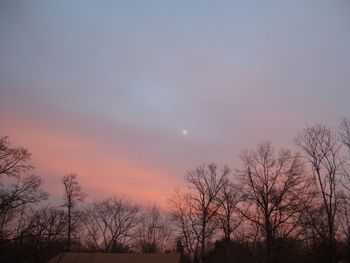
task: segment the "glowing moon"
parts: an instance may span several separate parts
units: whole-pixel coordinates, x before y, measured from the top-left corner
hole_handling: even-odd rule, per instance
[[[188,130],[184,129],[183,128],[182,133],[185,137],[188,133]]]

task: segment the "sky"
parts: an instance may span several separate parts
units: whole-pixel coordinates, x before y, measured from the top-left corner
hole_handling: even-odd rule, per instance
[[[184,175],[198,166],[214,162],[220,165],[239,166],[239,153],[246,149],[253,149],[260,143],[271,141],[276,148],[282,147],[293,148],[293,137],[308,124],[321,123],[337,127],[342,117],[350,118],[350,2],[346,0],[244,1],[125,1],[67,1],[31,1],[1,0],[0,6],[0,136],[8,136],[13,144],[26,147],[31,152],[36,174],[44,178],[44,189],[50,192],[52,200],[60,200],[63,190],[60,179],[65,174],[76,173],[83,188],[91,200],[122,194],[140,203],[155,203],[166,207],[167,200],[176,188],[183,188]]]

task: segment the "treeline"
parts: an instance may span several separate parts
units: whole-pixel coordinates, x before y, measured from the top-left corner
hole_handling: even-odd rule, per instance
[[[61,177],[62,203],[56,207],[45,204],[49,194],[41,189],[42,179],[32,174],[33,168],[30,162],[30,153],[24,148],[12,146],[7,137],[0,138],[0,262],[43,262],[63,251],[119,252],[147,253],[176,251],[182,253],[182,262],[218,262],[262,262],[266,263],[289,262],[328,262],[350,262],[350,170],[348,166],[350,154],[350,120],[344,119],[337,129],[318,124],[306,127],[294,139],[298,152],[287,149],[274,149],[271,143],[260,144],[256,149],[244,152],[240,155],[241,163],[237,168],[219,167],[214,164],[200,166],[185,175],[186,189],[170,195],[168,211],[164,211],[155,206],[144,207],[134,203],[124,197],[117,196],[89,203],[85,202],[86,196],[75,173]]]
[[[115,196],[85,204],[86,195],[81,187],[76,174],[69,174],[61,178],[62,200],[61,204],[57,206],[52,206],[46,203],[49,194],[42,190],[42,179],[33,173],[33,167],[30,163],[30,153],[22,147],[12,147],[7,137],[1,137],[0,142],[0,262],[45,262],[59,253],[65,251],[73,251],[121,253],[134,252],[150,253],[171,251],[173,247],[168,248],[172,237],[171,228],[165,213],[155,205],[145,207],[135,204],[125,197]]]

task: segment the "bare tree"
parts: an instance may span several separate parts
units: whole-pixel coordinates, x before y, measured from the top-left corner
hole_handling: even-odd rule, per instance
[[[243,200],[242,192],[238,186],[230,182],[228,182],[222,189],[218,197],[219,205],[218,213],[216,217],[221,225],[222,230],[224,234],[224,239],[230,242],[232,234],[242,222],[242,216],[237,208],[239,203]]]
[[[350,180],[349,167],[350,145],[350,119],[346,119],[344,118],[340,125],[339,134],[341,141],[348,151],[348,157],[346,162],[343,167],[344,175],[345,175],[343,179],[342,185],[344,188],[344,192],[342,196],[342,201],[340,207],[340,211],[339,220],[341,231],[346,239],[348,258],[348,262],[350,262]]]
[[[18,175],[14,183],[7,187],[1,187],[0,192],[0,238],[2,239],[6,237],[9,238],[8,234],[13,232],[13,221],[17,218],[18,220],[18,213],[22,213],[23,209],[29,205],[37,203],[47,198],[47,193],[40,189],[42,182],[41,178],[35,175],[20,176]]]
[[[34,211],[32,216],[34,223],[34,235],[45,242],[51,243],[52,242],[56,242],[63,243],[65,239],[67,232],[66,224],[68,219],[66,213],[61,209],[53,207],[46,206]]]
[[[169,203],[171,207],[170,216],[171,219],[178,231],[178,244],[180,244],[186,254],[193,262],[197,262],[199,260],[200,244],[200,228],[201,224],[197,214],[194,208],[193,200],[189,196],[176,191],[175,195],[174,195],[169,199]]]
[[[191,241],[192,248],[188,247],[201,262],[204,262],[204,255],[206,251],[207,244],[217,227],[215,223],[215,217],[219,208],[218,199],[219,192],[227,184],[230,171],[226,166],[220,171],[214,163],[207,166],[201,166],[187,174],[185,178],[189,191],[183,195],[179,193],[176,198],[169,201],[172,208],[172,219],[180,225],[183,237],[188,240],[185,242],[189,247]],[[193,248],[193,241],[196,241]]]
[[[341,123],[340,125],[339,132],[340,139],[341,141],[348,151],[348,157],[344,163],[343,167],[344,179],[342,183],[342,185],[345,189],[347,193],[348,198],[346,199],[350,199],[350,177],[349,170],[350,170],[349,166],[350,146],[350,120],[344,118]]]
[[[0,140],[0,261],[8,262],[13,259],[20,260],[22,251],[20,249],[19,253],[12,253],[12,248],[20,244],[24,237],[27,237],[33,226],[32,222],[28,217],[33,207],[43,200],[47,199],[47,193],[41,189],[42,179],[35,175],[31,174],[33,167],[30,163],[30,153],[25,149],[21,147],[12,147],[7,137],[1,137]]]
[[[46,206],[33,211],[32,213],[25,218],[25,222],[21,228],[19,228],[20,232],[19,234],[20,238],[24,241],[29,240],[32,252],[34,252],[35,262],[39,262],[48,260],[51,257],[59,252],[64,249],[67,232],[67,215],[62,209]]]
[[[340,138],[343,143],[348,149],[350,152],[350,120],[344,118],[341,123],[339,132],[340,136]]]
[[[340,196],[338,210],[337,217],[339,224],[339,235],[342,240],[345,244],[347,248],[347,255],[348,257],[347,262],[350,262],[350,207],[349,200],[348,196],[344,194]]]
[[[70,175],[67,175],[62,178],[62,182],[64,186],[64,205],[67,209],[68,215],[68,221],[67,242],[67,250],[70,251],[71,247],[72,224],[72,219],[73,211],[72,211],[79,202],[83,202],[86,196],[86,195],[82,190],[80,185],[77,179],[77,175],[73,174],[68,174]]]
[[[240,209],[243,216],[256,225],[262,234],[265,244],[265,262],[273,262],[276,258],[276,238],[288,238],[293,234],[297,236],[298,230],[298,222],[302,213],[308,192],[308,183],[304,177],[304,170],[300,159],[297,154],[292,154],[291,151],[283,149],[276,155],[270,143],[266,143],[259,146],[256,151],[246,152],[241,155],[242,163],[243,161],[242,169],[238,171],[241,181],[241,186],[245,200],[245,207]]]
[[[165,215],[157,206],[154,205],[150,207],[147,207],[143,213],[142,218],[140,225],[137,230],[136,241],[136,245],[139,251],[143,253],[147,253],[164,252],[168,244],[171,237],[171,230],[169,224]]]
[[[228,181],[222,188],[218,196],[218,202],[219,208],[216,217],[219,223],[224,234],[224,239],[226,248],[226,252],[227,262],[230,262],[230,253],[231,237],[235,230],[242,224],[243,218],[237,208],[239,203],[242,201],[243,197],[242,192],[236,184],[235,186],[232,182]]]
[[[86,219],[84,222],[89,238],[96,249],[96,250],[104,252],[117,252],[126,249],[126,246],[135,238],[136,232],[136,228],[140,222],[140,208],[124,198],[120,197],[113,197],[105,200],[94,202],[91,207],[86,210]]]
[[[295,142],[303,151],[304,155],[311,167],[314,177],[314,181],[318,188],[319,211],[325,216],[326,232],[324,236],[321,236],[327,244],[327,252],[328,262],[335,262],[335,249],[336,215],[338,211],[339,197],[339,190],[341,177],[343,170],[343,161],[340,156],[340,151],[341,145],[335,132],[326,126],[317,124],[317,125],[311,127],[307,127],[296,137]],[[320,233],[320,229],[315,229]]]
[[[30,163],[30,153],[25,148],[19,147],[12,147],[7,137],[0,137],[0,179],[2,179],[0,182],[0,240],[11,238],[13,238],[14,232],[15,222],[29,205],[37,203],[47,198],[47,193],[40,189],[42,182],[41,178],[29,173],[33,170],[33,166]],[[8,178],[2,178],[5,174]],[[2,183],[5,179],[6,184]]]
[[[0,177],[6,175],[12,177],[16,177],[20,175],[33,169],[33,166],[29,163],[30,159],[30,153],[25,148],[21,147],[12,147],[10,141],[9,143],[8,137],[0,137]]]

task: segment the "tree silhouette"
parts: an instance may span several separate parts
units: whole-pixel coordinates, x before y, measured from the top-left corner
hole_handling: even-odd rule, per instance
[[[140,207],[131,203],[131,202],[124,198],[114,196],[114,197],[94,202],[86,211],[86,219],[84,222],[89,238],[94,246],[96,250],[104,252],[123,252],[128,250],[127,244],[136,237],[136,228],[139,224],[141,220],[140,215]]]
[[[86,195],[82,190],[80,185],[77,179],[77,175],[75,174],[68,174],[62,178],[62,182],[64,186],[64,205],[67,209],[68,215],[68,221],[67,242],[67,250],[70,251],[71,249],[71,244],[72,224],[72,211],[79,202],[83,202],[86,196]]]
[[[304,208],[304,204],[307,200],[308,188],[308,183],[304,177],[304,170],[300,159],[297,154],[292,154],[291,151],[283,149],[276,155],[270,143],[261,144],[256,151],[246,152],[241,155],[242,163],[242,168],[239,172],[241,183],[241,187],[247,207],[241,209],[242,215],[257,226],[263,236],[265,244],[265,262],[273,262],[277,260],[276,252],[276,240],[279,238],[285,238],[289,237],[293,234],[297,235],[298,231],[298,223],[302,212]]]
[[[340,151],[341,145],[335,132],[323,125],[318,124],[311,127],[306,127],[295,139],[295,143],[302,149],[304,156],[310,165],[315,179],[315,183],[318,187],[319,204],[321,215],[325,215],[326,233],[322,232],[318,225],[313,225],[320,236],[327,244],[327,259],[329,263],[335,262],[335,247],[336,215],[338,211],[339,201],[339,190],[341,177],[342,173],[343,161],[340,156]]]
[[[238,186],[233,184],[231,181],[228,181],[222,188],[218,196],[218,202],[219,208],[216,217],[219,223],[224,234],[224,240],[226,252],[227,262],[230,262],[230,255],[231,237],[234,231],[242,224],[243,218],[239,212],[238,205],[243,199],[243,195],[242,192]]]
[[[157,206],[153,205],[148,207],[144,210],[142,215],[140,224],[137,230],[136,241],[136,245],[142,253],[149,253],[164,252],[165,250],[171,235],[171,232],[168,220],[162,212]]]
[[[182,237],[185,241],[187,250],[192,252],[194,258],[204,263],[204,258],[208,242],[217,228],[215,221],[215,217],[219,208],[218,197],[221,190],[227,183],[230,170],[226,166],[220,171],[215,164],[210,164],[207,166],[200,166],[187,174],[185,178],[189,191],[184,194],[178,193],[173,199],[169,200],[171,207],[171,216],[173,220],[179,227]]]
[[[6,136],[4,137],[0,137],[0,178],[5,175],[12,177],[17,177],[33,169],[33,166],[29,163],[31,154],[25,148],[21,147],[12,147],[10,142]]]

